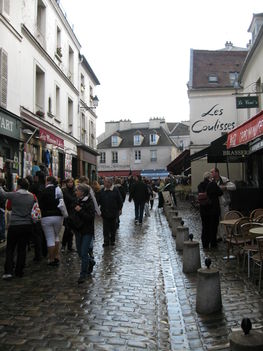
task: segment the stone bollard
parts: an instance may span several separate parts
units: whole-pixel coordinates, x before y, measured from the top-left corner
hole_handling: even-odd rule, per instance
[[[233,351],[258,351],[263,350],[263,333],[258,332],[253,330],[251,331],[252,326],[251,322],[249,318],[243,318],[241,325],[243,332],[241,331],[235,331],[231,333],[229,337],[230,343],[230,349]]]
[[[178,251],[182,251],[184,246],[184,242],[188,239],[189,235],[189,228],[183,226],[183,220],[181,223],[182,225],[177,227],[176,230],[176,250]]]
[[[172,205],[168,203],[165,203],[163,207],[164,215],[165,213],[166,217],[170,209],[172,209]]]
[[[167,216],[167,220],[168,222],[170,227],[172,227],[172,218],[177,216],[178,214],[178,212],[177,211],[173,209],[169,209],[166,218]]]
[[[177,216],[173,216],[172,219],[172,223],[171,221],[172,225],[171,224],[172,228],[172,236],[176,237],[177,227],[181,225],[182,219],[182,217]]]
[[[198,269],[201,268],[200,255],[199,242],[195,241],[192,240],[194,235],[190,234],[189,237],[190,240],[183,243],[183,272],[186,273],[193,273],[197,272]]]
[[[211,260],[210,258],[206,258],[205,263],[208,268],[202,268],[198,269],[197,293],[196,294],[196,312],[202,314],[210,314],[221,310],[222,306],[221,292],[220,283],[219,270],[212,268],[210,268]]]

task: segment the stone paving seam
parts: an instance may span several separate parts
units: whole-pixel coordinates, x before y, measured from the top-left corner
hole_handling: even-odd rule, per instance
[[[189,350],[190,348],[187,336],[184,320],[181,309],[177,290],[174,278],[173,270],[171,262],[171,256],[167,254],[170,250],[169,250],[165,236],[163,229],[159,231],[161,239],[160,242],[160,259],[162,267],[164,281],[165,291],[167,303],[167,307],[171,348],[173,351],[178,350]],[[155,228],[162,227],[162,222],[160,219],[160,214],[158,209],[156,209],[155,214],[155,220],[156,224]]]
[[[163,227],[162,234],[163,239],[166,243],[166,244],[170,259],[172,275],[173,275],[174,283],[177,291],[177,295],[180,306],[183,306],[184,311],[189,311],[187,316],[183,311],[181,307],[182,316],[185,327],[185,332],[187,336],[188,340],[188,344],[189,350],[206,350],[202,337],[202,333],[199,327],[197,314],[193,310],[192,306],[186,293],[186,288],[184,280],[184,275],[182,271],[182,266],[181,262],[178,258],[178,254],[175,248],[175,241],[173,237],[166,217],[162,211],[158,211],[158,220]],[[191,333],[192,329],[197,329],[198,334],[193,341]]]

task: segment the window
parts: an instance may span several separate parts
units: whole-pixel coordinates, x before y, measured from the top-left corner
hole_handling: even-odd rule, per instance
[[[45,74],[43,70],[38,66],[36,66],[35,81],[35,108],[36,114],[42,117],[44,117],[44,102],[45,82]]]
[[[1,0],[0,3],[0,13],[6,15],[10,15],[10,0]]]
[[[6,52],[2,49],[0,49],[0,106],[4,107],[5,109],[7,106],[7,87],[8,69],[8,56]]]
[[[101,152],[100,157],[100,163],[106,163],[106,153],[105,152]]]
[[[46,8],[42,0],[38,0],[37,7],[37,15],[36,26],[37,28],[36,37],[40,44],[45,48],[45,41],[46,23]]]
[[[151,145],[156,144],[157,144],[157,134],[153,133],[155,134],[150,134],[150,143]]]
[[[56,39],[57,41],[56,55],[59,56],[60,60],[62,58],[62,54],[61,39],[61,31],[59,27],[57,27]]]
[[[69,45],[68,58],[68,77],[71,82],[73,82],[74,63],[74,53],[71,47]]]
[[[150,152],[151,162],[156,162],[157,160],[157,150],[151,150]]]
[[[140,150],[136,150],[135,153],[135,162],[140,162],[141,160],[141,151]]]
[[[180,151],[184,150],[184,141],[182,140],[180,140],[179,145],[179,150],[182,150]]]
[[[208,77],[208,82],[211,83],[218,83],[218,78],[216,74],[210,74]]]
[[[69,97],[68,99],[68,133],[72,135],[73,135],[73,102]]]
[[[112,145],[113,146],[118,146],[118,137],[115,135],[113,135],[111,139]]]
[[[135,136],[134,134],[134,145],[140,145],[141,143],[141,135],[140,134],[136,134]]]
[[[85,144],[86,140],[86,124],[85,115],[83,112],[81,115],[81,123],[80,130],[81,128],[80,137],[80,141]]]
[[[60,117],[60,89],[57,85],[56,87],[56,117],[59,121]]]
[[[84,96],[85,88],[85,81],[84,76],[85,75],[81,74],[81,78],[80,89],[82,96]]]
[[[48,99],[48,114],[52,115],[52,100],[50,96]]]
[[[112,163],[118,163],[118,152],[112,152]]]

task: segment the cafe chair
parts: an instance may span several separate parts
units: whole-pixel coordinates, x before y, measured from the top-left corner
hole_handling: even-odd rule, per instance
[[[253,221],[255,221],[258,217],[263,215],[263,208],[256,208],[258,209],[253,209],[255,210],[251,211],[250,215],[250,219]]]
[[[243,234],[241,230],[242,225],[246,224],[250,222],[250,218],[248,217],[243,217],[239,219],[238,220],[233,227],[230,232],[230,235],[226,238],[227,248],[227,258],[229,261],[230,251],[232,248],[232,253],[234,252],[234,248],[238,249],[237,257],[238,259],[238,264],[240,257],[242,248],[243,248],[245,242],[243,236]]]
[[[232,219],[236,219],[241,218],[243,217],[242,213],[236,210],[231,210],[227,212],[224,217],[224,220]]]
[[[263,225],[263,215],[260,215],[254,219],[253,222],[260,223],[262,223]]]
[[[250,233],[250,229],[261,226],[261,223],[251,222],[250,223],[246,223],[241,225],[240,231],[241,235],[242,233],[244,245],[242,248],[243,258],[243,271],[245,270],[245,266],[246,260],[247,258],[247,264],[248,278],[250,278],[250,271],[251,259],[252,255],[258,252],[258,245],[255,241],[255,237]]]
[[[263,238],[262,236],[256,238],[258,247],[258,253],[257,253],[252,256],[253,266],[253,277],[255,281],[255,266],[258,266],[259,268],[259,285],[258,289],[260,292],[261,288],[262,271],[263,267]]]

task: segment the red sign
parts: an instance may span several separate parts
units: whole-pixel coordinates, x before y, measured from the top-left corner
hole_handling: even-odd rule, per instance
[[[238,146],[242,144],[245,144],[253,140],[262,135],[263,135],[263,111],[262,111],[255,116],[232,131],[228,133],[227,144],[227,149],[232,148]]]
[[[39,128],[39,139],[47,143],[48,144],[52,144],[58,146],[62,148],[64,148],[64,140],[45,130],[41,128]]]

